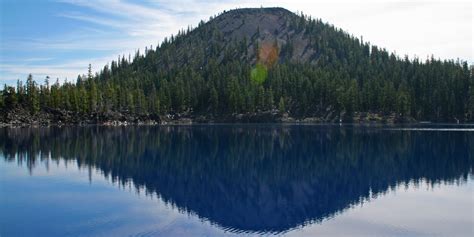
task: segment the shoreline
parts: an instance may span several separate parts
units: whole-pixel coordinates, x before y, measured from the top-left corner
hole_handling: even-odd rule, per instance
[[[241,114],[236,113],[216,116],[211,114],[207,115],[177,114],[156,115],[148,114],[134,114],[115,112],[99,112],[86,115],[67,112],[49,111],[43,111],[33,116],[23,110],[16,110],[6,114],[0,118],[0,127],[24,127],[75,126],[107,126],[111,127],[122,126],[141,126],[174,125],[211,124],[339,124],[382,125],[433,124],[440,123],[459,124],[473,122],[471,121],[460,121],[455,119],[434,121],[419,121],[411,117],[403,116],[393,113],[354,112],[352,115],[348,115],[343,112],[339,114],[329,113],[325,115],[302,117],[295,117],[291,116],[287,113],[281,113],[277,110],[263,111]]]
[[[310,121],[302,119],[304,120],[282,121],[250,122],[241,122],[237,121],[231,122],[225,122],[221,121],[217,122],[213,121],[203,122],[199,122],[191,120],[186,120],[184,121],[178,120],[162,122],[150,121],[131,122],[125,121],[114,121],[95,123],[83,123],[85,122],[77,123],[4,123],[0,122],[0,128],[25,128],[48,127],[71,127],[75,126],[80,127],[94,126],[105,127],[154,126],[180,126],[203,125],[333,125],[346,126],[350,125],[355,126],[399,126],[422,125],[438,125],[442,124],[449,125],[474,125],[472,122],[455,123],[451,122],[432,122],[420,121],[398,122],[397,123],[382,121],[356,121],[348,122],[314,121]]]

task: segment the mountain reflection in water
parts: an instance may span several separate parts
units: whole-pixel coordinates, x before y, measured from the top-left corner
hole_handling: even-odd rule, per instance
[[[302,225],[321,221],[336,215],[354,205],[387,192],[397,186],[423,180],[429,183],[466,181],[473,172],[474,137],[471,133],[459,131],[426,131],[396,130],[351,126],[292,126],[270,125],[201,125],[195,126],[93,127],[67,127],[0,129],[0,150],[5,160],[26,163],[31,170],[43,160],[75,160],[79,167],[93,167],[102,171],[103,175],[126,185],[131,180],[137,189],[145,189],[148,194],[156,195],[166,202],[181,210],[209,221],[223,228],[237,232],[280,233]]]

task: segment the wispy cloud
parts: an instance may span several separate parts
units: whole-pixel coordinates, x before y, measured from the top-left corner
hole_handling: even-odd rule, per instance
[[[71,4],[92,9],[102,13],[106,13],[115,16],[120,16],[126,19],[131,20],[162,20],[167,18],[171,18],[165,11],[155,8],[145,7],[139,4],[134,4],[119,0],[98,0],[94,1],[82,0],[64,0],[62,2]]]
[[[48,57],[39,57],[37,58],[26,58],[21,60],[21,61],[26,62],[43,62],[52,60],[54,58]]]
[[[61,13],[57,14],[57,16],[77,20],[83,21],[95,24],[97,24],[109,27],[118,28],[122,28],[127,25],[122,24],[125,22],[118,20],[113,20],[101,17],[97,17],[80,13],[78,12],[64,12],[66,13]]]
[[[41,65],[28,64],[27,62],[23,63],[7,64],[0,64],[0,69],[10,76],[9,82],[13,82],[19,79],[21,80],[25,78],[14,77],[18,75],[22,75],[26,72],[31,73],[36,81],[41,82],[48,76],[54,80],[59,79],[60,82],[64,82],[66,80],[71,81],[75,81],[78,75],[84,75],[86,72],[89,64],[94,65],[92,69],[98,72],[100,69],[111,61],[117,58],[116,56],[108,56],[106,57],[96,58],[92,59],[80,60],[73,60],[68,62],[62,63],[57,63],[45,66]]]

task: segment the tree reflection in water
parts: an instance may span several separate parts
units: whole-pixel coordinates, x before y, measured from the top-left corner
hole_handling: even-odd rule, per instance
[[[145,189],[181,210],[191,213],[227,229],[240,232],[280,233],[301,225],[321,221],[363,201],[382,194],[397,186],[422,180],[432,184],[440,182],[464,182],[473,172],[474,136],[467,132],[427,131],[397,131],[366,127],[253,125],[203,125],[199,126],[88,127],[65,127],[0,129],[0,150],[6,160],[26,163],[30,170],[43,160],[75,160],[80,167],[93,167],[101,170],[106,177],[110,177],[123,185],[131,180],[137,189]]]

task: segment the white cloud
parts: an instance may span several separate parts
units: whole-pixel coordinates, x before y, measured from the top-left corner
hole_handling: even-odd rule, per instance
[[[15,64],[0,64],[0,69],[6,72],[6,75],[9,75],[9,79],[4,81],[0,80],[1,84],[8,82],[10,84],[18,79],[25,80],[26,76],[19,76],[25,74],[25,72],[31,73],[34,77],[37,82],[42,83],[47,75],[53,80],[59,79],[60,82],[64,82],[66,80],[71,81],[75,81],[78,75],[82,75],[86,73],[90,62],[94,71],[98,71],[104,66],[108,63],[112,61],[117,59],[117,56],[108,56],[106,57],[96,58],[88,60],[74,60],[67,62],[58,64],[54,64],[46,66],[42,65],[33,65],[25,63]]]

